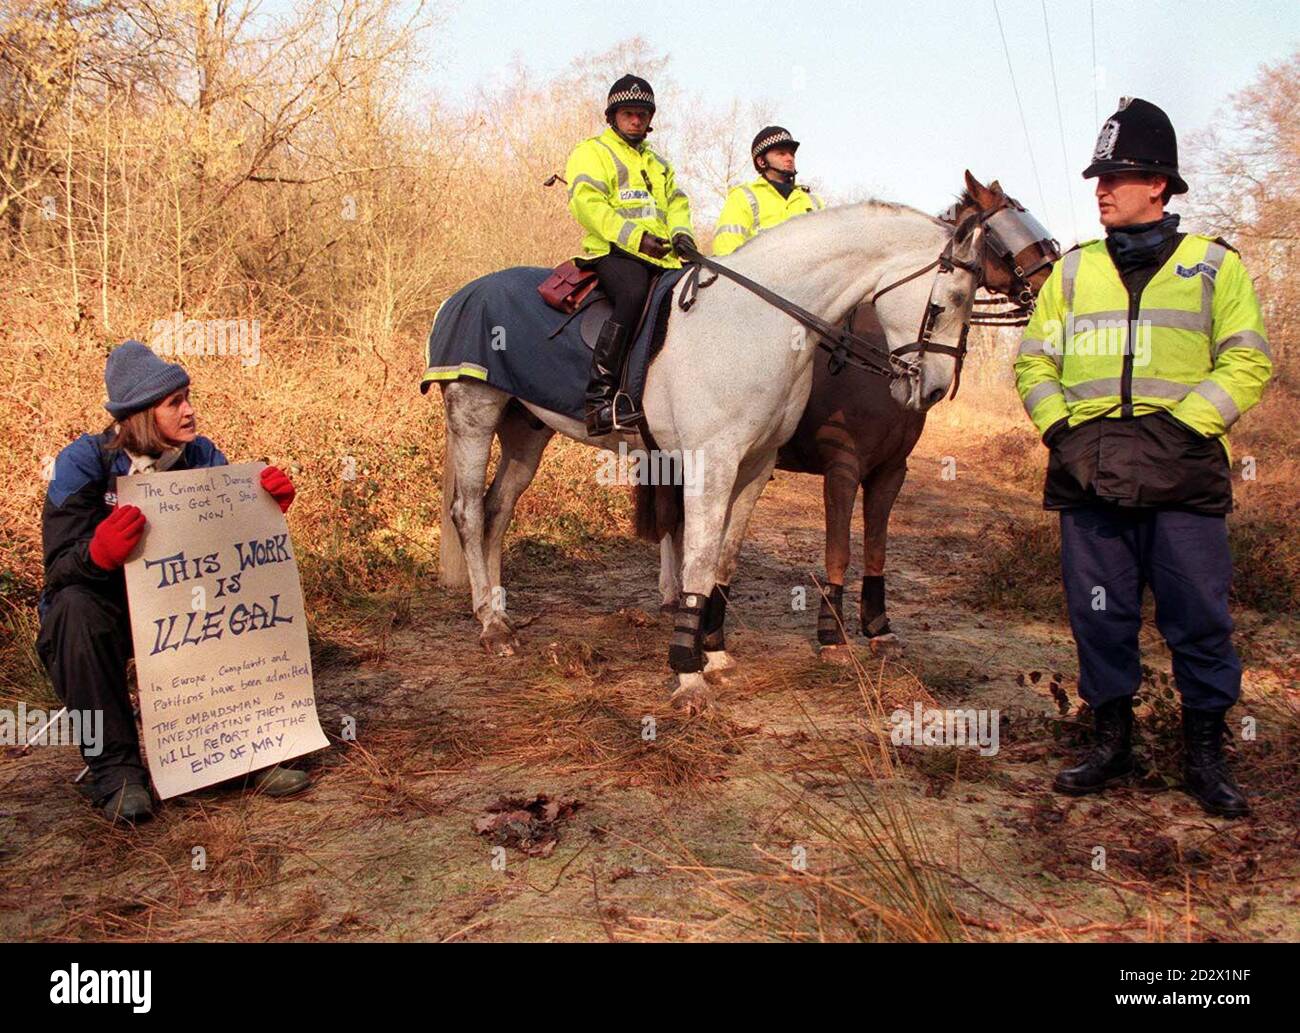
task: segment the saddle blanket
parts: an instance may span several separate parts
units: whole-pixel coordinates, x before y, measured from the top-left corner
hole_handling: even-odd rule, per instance
[[[539,267],[516,267],[485,275],[463,287],[439,306],[427,344],[427,368],[420,385],[423,394],[435,382],[469,378],[481,380],[513,396],[579,420],[583,419],[594,342],[610,310],[608,301],[596,292],[574,316],[549,308],[536,290],[552,270]],[[629,353],[625,378],[626,392],[639,404],[649,363],[662,344],[666,332],[673,289],[683,270],[666,270],[653,285],[646,318]]]

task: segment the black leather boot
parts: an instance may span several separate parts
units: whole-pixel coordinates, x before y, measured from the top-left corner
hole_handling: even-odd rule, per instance
[[[1204,711],[1184,707],[1182,711],[1184,742],[1184,771],[1186,791],[1199,801],[1206,813],[1225,817],[1241,817],[1250,813],[1249,805],[1244,795],[1228,773],[1223,748],[1225,729],[1225,711]]]
[[[622,325],[609,318],[603,325],[594,347],[590,379],[586,396],[586,423],[589,436],[598,436],[610,433],[614,428],[614,402],[620,383],[626,334]],[[639,413],[621,414],[620,423],[630,423],[639,418]]]
[[[125,783],[99,806],[102,814],[112,823],[123,822],[134,825],[150,819],[153,815],[153,800],[148,787],[135,783]]]
[[[1091,751],[1082,763],[1059,772],[1054,781],[1054,789],[1072,795],[1083,795],[1100,791],[1106,787],[1129,776],[1135,770],[1131,748],[1133,720],[1132,697],[1120,697],[1100,705],[1094,709],[1095,737]]]

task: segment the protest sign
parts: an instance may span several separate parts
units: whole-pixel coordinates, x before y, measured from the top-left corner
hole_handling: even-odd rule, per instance
[[[143,540],[125,567],[146,758],[158,795],[165,799],[284,761],[328,745],[316,715],[304,602],[286,521],[277,504],[260,485],[261,462],[183,471],[141,474],[118,478],[118,504],[139,506],[147,521]]]

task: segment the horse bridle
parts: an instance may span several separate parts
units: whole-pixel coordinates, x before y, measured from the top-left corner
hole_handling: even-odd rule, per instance
[[[930,352],[954,356],[956,364],[950,398],[957,394],[970,325],[1022,325],[1027,322],[1035,299],[1029,278],[1059,257],[1059,244],[1015,198],[1005,197],[1002,205],[992,210],[972,212],[960,221],[937,259],[877,290],[869,300],[873,304],[886,293],[934,270],[935,274],[915,341],[883,353],[875,343],[854,333],[850,328],[857,305],[841,326],[834,325],[741,274],[696,252],[683,255],[690,264],[678,300],[679,308],[687,311],[695,302],[699,288],[711,285],[719,275],[732,280],[795,319],[819,337],[818,345],[830,353],[828,367],[833,376],[849,365],[893,379],[919,380],[923,357]],[[1009,299],[1014,306],[994,312],[974,313],[965,320],[956,346],[934,342],[931,335],[945,307],[933,301],[941,276],[959,269],[972,273],[976,292],[984,285],[985,250],[989,247],[1011,267],[1013,295],[1007,291],[1005,299],[975,299],[974,305],[1003,304]],[[967,225],[972,222],[984,229],[977,259],[971,263],[954,257],[956,241],[967,237]],[[1022,255],[1036,246],[1043,254],[1032,266],[1021,265]],[[714,272],[713,280],[700,281],[701,268]],[[915,361],[902,357],[915,351]]]
[[[979,289],[983,280],[983,238],[978,259],[971,263],[954,257],[955,243],[986,223],[992,212],[977,211],[965,217],[957,226],[937,259],[929,264],[878,289],[868,301],[874,306],[881,296],[923,275],[933,269],[935,273],[929,296],[921,318],[916,338],[913,342],[891,350],[891,354],[900,356],[915,352],[917,357],[908,376],[914,384],[919,380],[921,365],[925,355],[930,352],[954,356],[955,367],[951,397],[955,396],[967,348],[970,317],[963,321],[962,328],[956,346],[934,342],[931,336],[945,307],[934,301],[934,296],[939,287],[940,277],[960,269],[970,273],[973,278],[973,293]],[[830,367],[832,374],[839,372],[833,354]],[[974,229],[966,229],[973,221]]]

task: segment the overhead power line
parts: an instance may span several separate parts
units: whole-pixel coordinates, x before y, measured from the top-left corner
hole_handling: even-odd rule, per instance
[[[1063,161],[1062,172],[1071,213],[1072,227],[1077,241],[1079,235],[1077,214],[1075,208],[1073,192],[1070,186],[1068,171],[1070,164],[1068,150],[1066,144],[1059,89],[1055,67],[1051,39],[1051,35],[1046,6],[1046,0],[1040,0],[1042,11],[1055,99],[1058,121],[1058,129],[1062,151]]]
[[[1016,81],[1008,47],[996,0],[992,0],[1011,83],[1023,130],[1028,154],[1039,194],[1043,218],[1047,219],[1047,205],[1044,191],[1034,154],[1032,142]]]
[[[1095,18],[1095,0],[1090,0],[1089,6],[1090,14],[1090,26],[1092,61],[1092,75],[1094,118],[1094,125],[1099,127],[1098,90],[1098,80],[1099,68],[1097,62]]]

